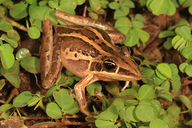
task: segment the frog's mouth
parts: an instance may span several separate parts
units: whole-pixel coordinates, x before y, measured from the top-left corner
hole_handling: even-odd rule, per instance
[[[131,73],[128,74],[130,75],[125,74],[113,73],[102,71],[98,72],[97,71],[96,75],[100,80],[107,81],[134,81],[143,79],[147,79],[145,78],[140,75],[136,75]]]

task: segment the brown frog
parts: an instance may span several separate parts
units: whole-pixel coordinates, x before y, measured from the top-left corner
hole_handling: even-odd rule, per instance
[[[98,80],[109,81],[134,81],[139,80],[143,78],[139,69],[137,65],[131,56],[128,48],[124,47],[116,47],[113,43],[120,43],[125,39],[124,35],[119,32],[114,28],[106,23],[83,17],[80,16],[70,15],[60,11],[56,10],[53,14],[58,18],[66,22],[75,24],[79,24],[82,26],[70,26],[54,25],[54,34],[53,36],[52,24],[50,20],[46,20],[43,25],[43,37],[41,49],[40,62],[41,70],[42,86],[47,89],[53,86],[63,66],[75,75],[83,79],[77,83],[74,88],[75,92],[80,108],[81,112],[87,115],[91,114],[87,108],[87,104],[85,96],[85,87],[90,84]]]

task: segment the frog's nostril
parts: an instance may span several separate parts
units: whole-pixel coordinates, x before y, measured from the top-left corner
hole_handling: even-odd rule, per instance
[[[77,53],[75,53],[74,55],[75,59],[77,57]]]

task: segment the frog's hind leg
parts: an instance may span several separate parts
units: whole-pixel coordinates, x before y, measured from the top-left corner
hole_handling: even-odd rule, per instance
[[[89,73],[91,74],[89,74],[75,85],[74,89],[75,91],[76,97],[78,101],[80,107],[80,111],[85,114],[88,115],[89,115],[92,113],[88,110],[87,105],[87,104],[85,96],[85,87],[90,84],[98,80],[98,77],[97,79],[96,75]]]
[[[43,36],[41,48],[40,61],[41,72],[42,86],[47,89],[53,86],[53,85],[56,81],[58,77],[62,67],[61,63],[60,54],[60,42],[57,42],[58,39],[57,38],[53,40],[53,34],[52,25],[51,21],[47,20],[43,23]]]

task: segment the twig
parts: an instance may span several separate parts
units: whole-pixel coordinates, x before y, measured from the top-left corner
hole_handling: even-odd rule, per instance
[[[183,86],[187,85],[192,84],[192,80],[187,80],[187,79],[180,85]]]
[[[1,17],[6,19],[11,25],[16,27],[22,30],[27,32],[28,30],[26,27],[18,23],[13,20],[12,20],[5,16],[1,16]]]

